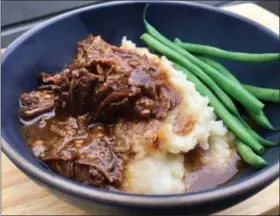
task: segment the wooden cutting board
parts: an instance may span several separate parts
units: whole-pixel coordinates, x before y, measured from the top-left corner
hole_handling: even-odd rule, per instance
[[[1,171],[2,177],[2,214],[5,215],[89,215],[91,214],[76,208],[55,197],[34,183],[12,164],[12,162],[2,153],[2,167]],[[265,189],[249,199],[235,206],[216,214],[217,215],[279,215],[279,179],[278,179]],[[251,3],[246,3],[246,4],[231,6],[224,8],[225,9],[247,17],[256,21],[269,28],[279,35],[279,17],[256,5]]]

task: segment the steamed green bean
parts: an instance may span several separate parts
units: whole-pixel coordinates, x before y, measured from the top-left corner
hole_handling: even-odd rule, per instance
[[[245,162],[254,167],[258,169],[264,168],[264,167],[268,165],[268,163],[261,157],[257,155],[245,144],[241,141],[237,139],[235,142],[235,145],[237,150],[239,154]]]
[[[226,59],[231,60],[246,62],[264,62],[271,61],[280,60],[280,54],[278,53],[265,53],[257,54],[240,52],[236,52],[228,51],[214,47],[205,45],[194,44],[190,43],[183,43],[180,39],[176,38],[175,41],[176,44],[190,52],[197,54],[213,56]]]
[[[264,146],[270,147],[278,145],[280,143],[276,143],[269,140],[265,139],[262,137],[256,132],[247,124],[245,120],[244,120],[240,117],[239,119],[243,124],[246,128],[248,132],[251,136],[257,140],[258,142]]]
[[[207,63],[218,70],[220,72],[237,83],[241,85],[241,84],[237,78],[226,68],[221,64],[207,57],[203,56],[197,56],[200,60],[205,62]]]
[[[259,99],[262,100],[271,102],[280,103],[280,89],[274,89],[258,87],[249,85],[244,85],[243,83],[243,87],[249,92]]]
[[[267,129],[272,130],[278,130],[276,129],[275,129],[268,119],[264,114],[263,112],[256,113],[256,114],[251,112],[247,110],[250,117],[255,120],[255,122]]]

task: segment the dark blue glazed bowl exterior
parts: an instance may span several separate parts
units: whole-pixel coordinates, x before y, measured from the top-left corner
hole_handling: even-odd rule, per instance
[[[42,165],[32,154],[22,139],[18,117],[19,97],[21,93],[35,89],[39,85],[37,77],[40,72],[56,73],[73,59],[77,43],[91,33],[95,35],[100,34],[104,39],[113,44],[119,45],[123,36],[135,42],[140,46],[144,45],[140,40],[140,36],[144,31],[142,13],[145,6],[145,2],[126,2],[112,2],[88,7],[69,12],[50,20],[25,34],[14,42],[6,51],[2,59],[1,104],[3,145],[3,151],[16,165],[20,169],[38,184],[47,188],[55,194],[68,202],[96,214],[125,214],[135,214],[136,211],[140,216],[146,213],[159,214],[200,214],[218,211],[233,205],[247,198],[264,188],[279,176],[279,147],[268,149],[264,156],[270,165],[264,169],[257,171],[249,168],[240,174],[239,178],[227,185],[210,190],[194,193],[168,196],[158,195],[149,196],[110,192],[79,184],[64,178],[52,172]],[[216,46],[224,49],[254,53],[273,52],[279,52],[279,37],[263,27],[253,22],[230,13],[214,8],[191,3],[179,2],[151,2],[148,12],[148,20],[165,35],[171,39],[178,37],[186,41]],[[256,64],[222,61],[242,82],[265,87],[280,88],[280,62]],[[267,104],[266,112],[274,125],[279,128],[280,124],[280,106],[273,104]],[[262,131],[262,135],[271,140],[279,140],[279,134]]]

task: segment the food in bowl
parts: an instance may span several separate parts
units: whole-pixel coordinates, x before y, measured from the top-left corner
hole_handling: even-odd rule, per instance
[[[229,133],[221,120],[217,120],[213,108],[208,106],[208,99],[200,95],[196,90],[194,85],[186,79],[183,73],[174,69],[171,63],[164,57],[160,58],[143,48],[138,48],[130,41],[123,39],[122,46],[118,47],[108,44],[99,36],[89,36],[78,44],[77,53],[72,64],[58,74],[50,75],[45,73],[41,74],[43,84],[36,91],[22,94],[20,99],[21,105],[20,113],[24,138],[37,158],[43,161],[54,171],[70,179],[95,186],[110,189],[114,188],[132,193],[149,194],[160,194],[179,193],[210,188],[225,182],[233,176],[237,171],[235,163],[239,158],[233,145],[233,135]],[[208,181],[203,183],[206,176]]]
[[[21,95],[21,106],[20,113],[24,137],[37,158],[43,161],[54,171],[66,177],[79,182],[111,190],[117,189],[131,193],[144,194],[171,194],[197,191],[215,187],[226,182],[237,173],[236,162],[240,160],[237,151],[246,162],[259,168],[263,167],[267,164],[261,157],[256,155],[247,145],[260,155],[265,148],[257,142],[260,137],[252,132],[249,126],[237,116],[231,116],[210,91],[192,74],[185,70],[184,57],[179,51],[179,45],[175,45],[178,50],[174,49],[174,55],[169,53],[170,46],[161,48],[157,45],[166,45],[148,30],[152,37],[143,34],[142,39],[151,47],[160,53],[166,55],[169,59],[152,54],[145,48],[138,48],[124,37],[121,47],[110,45],[99,36],[89,36],[78,44],[77,53],[71,65],[57,75],[41,74],[43,85],[36,91]],[[239,93],[249,98],[251,103],[241,102],[253,110],[264,107],[262,103],[251,97],[240,86]],[[215,83],[222,76],[226,80],[225,75],[216,75],[213,71]],[[262,118],[256,118],[259,122],[270,127]],[[263,140],[268,146],[273,143]],[[253,140],[246,145],[242,142]]]

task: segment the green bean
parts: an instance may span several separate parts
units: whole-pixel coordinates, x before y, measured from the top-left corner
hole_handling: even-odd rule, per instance
[[[175,41],[176,44],[190,52],[197,54],[199,54],[213,56],[226,59],[231,60],[246,62],[264,62],[271,61],[280,60],[280,54],[278,53],[269,53],[255,54],[239,52],[235,52],[223,50],[215,47],[204,45],[195,44],[189,43],[183,43],[180,39],[176,38]]]
[[[223,73],[223,74],[237,83],[241,85],[241,84],[237,78],[226,68],[221,64],[211,59],[204,56],[198,56],[199,59],[207,63],[218,70],[219,72]]]
[[[233,81],[229,79],[225,79],[224,75],[220,73],[212,67],[197,58],[182,48],[166,38],[162,35],[152,26],[145,20],[144,20],[146,28],[149,34],[162,43],[181,55],[182,56],[180,60],[176,60],[184,66],[187,67],[190,61],[194,66],[200,66],[193,69],[196,69],[191,71],[195,73],[199,67],[202,69],[227,93],[240,102],[243,106],[247,108],[254,113],[258,113],[263,110],[264,104],[262,103],[241,86],[238,85]],[[186,65],[185,59],[189,60]]]
[[[249,85],[244,85],[243,83],[243,87],[249,92],[257,98],[261,100],[278,103],[280,103],[280,89],[274,89],[257,87]],[[219,63],[213,60],[206,57],[199,56],[198,58],[203,61],[207,63],[215,68],[226,76],[234,81],[235,81],[241,85],[241,84],[239,81],[229,70]]]
[[[245,144],[239,140],[238,139],[235,141],[235,145],[239,154],[243,159],[246,162],[250,165],[258,169],[264,168],[264,167],[268,165],[268,163],[261,157],[257,155]]]
[[[238,118],[241,122],[246,128],[248,132],[251,136],[261,144],[264,146],[270,147],[278,145],[280,143],[276,143],[269,140],[265,139],[262,137],[250,127],[247,123],[243,118],[240,117]]]
[[[197,67],[193,64],[187,59],[180,55],[180,54],[173,51],[170,48],[166,47],[168,50],[165,52],[164,50],[164,54],[169,57],[178,61],[180,60],[183,61],[188,69],[195,72],[198,77],[205,82],[205,83],[216,95],[220,100],[232,113],[236,115],[240,115],[237,108],[231,98],[217,85],[216,84],[212,79],[199,68]],[[142,39],[145,38],[149,38],[146,40],[150,40],[151,39],[156,41],[154,38],[148,35],[146,36],[144,35]],[[170,50],[172,53],[171,55],[167,54],[169,53]]]
[[[194,83],[195,85],[196,90],[203,96],[207,97],[209,99],[209,103],[214,109],[218,117],[221,118],[227,127],[234,132],[237,137],[238,137],[247,144],[256,152],[259,154],[263,154],[264,152],[264,147],[251,136],[247,131],[242,123],[228,111],[225,107],[209,89],[194,75],[188,70],[182,66],[174,62],[173,61],[173,66],[178,70],[182,71],[183,72],[187,75],[187,79]]]
[[[268,119],[264,114],[263,112],[258,112],[260,113],[255,114],[251,112],[250,112],[247,110],[248,113],[251,118],[255,120],[255,122],[256,122],[260,125],[267,129],[272,130],[278,130],[276,129],[275,129],[271,123],[270,123]]]
[[[259,99],[266,101],[278,103],[280,103],[280,89],[274,89],[258,87],[249,85],[244,85],[243,83],[243,87],[249,92]]]

